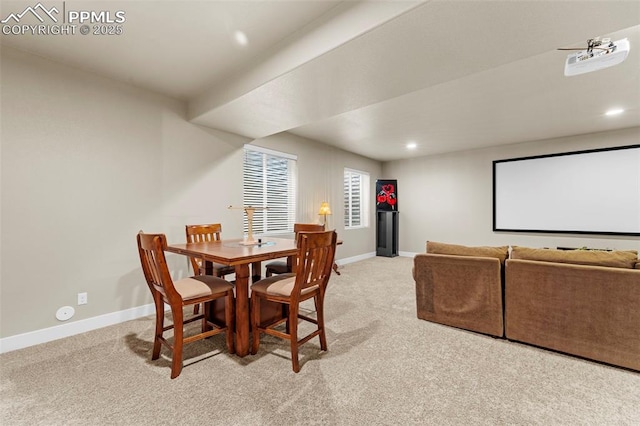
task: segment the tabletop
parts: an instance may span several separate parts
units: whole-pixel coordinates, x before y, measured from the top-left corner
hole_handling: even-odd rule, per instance
[[[253,245],[242,245],[243,239],[233,239],[209,242],[183,243],[172,244],[168,245],[166,251],[193,257],[201,258],[218,263],[232,266],[290,256],[295,255],[297,251],[295,240],[291,239],[277,238],[263,238],[261,244]]]

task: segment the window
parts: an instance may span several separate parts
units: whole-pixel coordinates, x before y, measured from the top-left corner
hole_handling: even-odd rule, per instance
[[[344,169],[344,222],[345,228],[350,228],[367,227],[368,223],[369,209],[368,210],[369,200],[369,174],[364,172],[350,169]]]
[[[296,213],[297,156],[278,152],[259,147],[245,145],[244,150],[243,173],[244,182],[243,186],[244,192],[243,200],[244,206],[267,207],[267,210],[256,210],[253,219],[253,233],[258,234],[270,234],[293,232]],[[244,215],[244,232],[248,233],[248,225],[246,215]]]

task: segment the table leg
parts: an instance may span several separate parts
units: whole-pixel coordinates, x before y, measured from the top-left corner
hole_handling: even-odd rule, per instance
[[[253,283],[254,283],[261,279],[261,263],[259,260],[258,262],[254,262],[251,264],[252,282]]]
[[[235,325],[236,331],[236,355],[243,357],[249,353],[249,332],[250,328],[249,313],[249,264],[235,265],[235,271],[236,279],[235,283],[236,291],[236,321]]]
[[[201,259],[201,269],[200,273],[194,272],[194,274],[200,274],[204,273],[204,275],[213,275],[213,263],[204,259]]]

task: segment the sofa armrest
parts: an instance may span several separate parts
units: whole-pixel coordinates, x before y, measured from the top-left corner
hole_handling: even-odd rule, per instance
[[[501,265],[500,260],[496,258],[432,254],[417,254],[414,259],[414,279],[416,283],[417,316],[422,319],[461,328],[497,336],[503,336],[503,313]]]

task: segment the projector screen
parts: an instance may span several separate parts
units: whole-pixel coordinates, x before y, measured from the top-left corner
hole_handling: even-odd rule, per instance
[[[493,161],[493,231],[605,234],[640,236],[640,145],[627,146]]]

